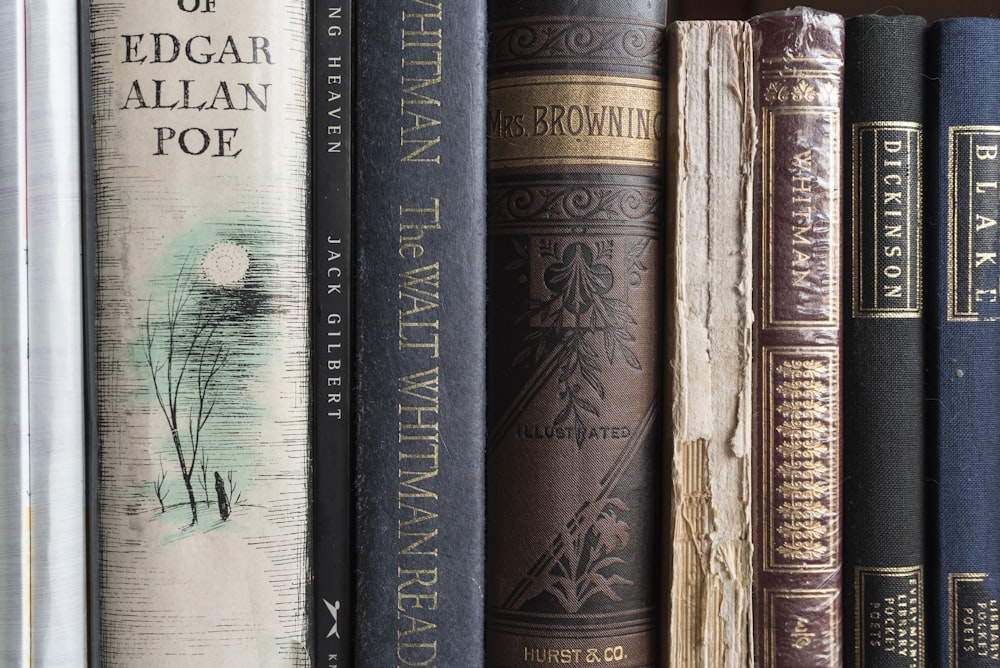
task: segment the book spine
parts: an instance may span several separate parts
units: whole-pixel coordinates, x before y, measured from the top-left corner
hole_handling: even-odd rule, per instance
[[[95,289],[97,472],[98,611],[99,665],[136,666],[167,662],[188,666],[310,665],[309,572],[310,368],[307,210],[307,6],[300,0],[95,0],[90,6],[95,213],[93,266]]]
[[[654,666],[658,662],[658,572],[663,397],[662,256],[664,249],[664,101],[665,8],[663,2],[542,1],[497,2],[490,2],[488,190],[489,340],[487,594],[487,665],[506,668],[552,663],[578,667],[607,662],[623,668]]]
[[[844,631],[845,665],[869,668],[925,665],[925,639],[924,438],[925,420],[922,253],[923,207],[922,199],[924,95],[924,21],[921,17],[867,15],[845,21],[844,162],[844,303]]]
[[[30,552],[28,417],[27,239],[26,140],[26,56],[25,5],[21,2],[7,2],[0,10],[0,56],[6,65],[0,69],[0,228],[0,350],[0,453],[3,463],[0,467],[0,663],[17,668],[27,668],[30,664]]]
[[[352,665],[353,602],[352,489],[351,393],[352,373],[351,361],[353,210],[352,165],[353,79],[353,0],[312,3],[312,121],[313,323],[313,501],[314,597],[312,605],[316,631],[315,664],[324,668],[343,668]]]
[[[757,381],[755,410],[758,450],[755,470],[757,511],[755,519],[756,619],[755,649],[759,666],[841,666],[841,295],[841,248],[840,205],[843,20],[838,15],[801,8],[752,18],[760,151],[757,213],[755,319]]]
[[[355,463],[357,561],[356,666],[481,666],[483,660],[485,371],[485,7],[476,2],[457,5],[423,0],[393,0],[356,6],[356,86],[355,124],[357,153],[355,257]]]
[[[83,351],[83,297],[79,69],[80,47],[77,3],[71,0],[30,0],[27,4],[27,99],[28,281],[29,393],[31,516],[31,602],[32,662],[36,666],[86,665],[86,617],[85,465]]]
[[[672,558],[664,576],[670,584],[668,649],[669,665],[744,668],[753,664],[749,633],[752,616],[751,488],[752,384],[752,255],[750,221],[753,203],[753,164],[756,142],[753,90],[752,40],[748,23],[731,21],[674,22],[668,30],[667,153],[667,228],[671,235],[667,261],[673,272],[668,282],[668,365],[672,381],[668,397],[672,412],[672,488],[667,545]]]
[[[931,649],[937,665],[952,668],[974,668],[1000,665],[1000,532],[1000,508],[994,499],[1000,480],[1000,460],[997,449],[1000,417],[994,407],[1000,392],[1000,267],[996,259],[1000,244],[997,222],[1000,199],[1000,110],[993,93],[1000,84],[1000,20],[968,18],[935,22],[928,31],[928,96],[929,154],[926,192],[933,239],[927,242],[930,326],[928,346],[937,356],[931,372],[931,437],[934,449],[929,473],[937,493],[931,504],[935,617],[930,636],[940,643]]]

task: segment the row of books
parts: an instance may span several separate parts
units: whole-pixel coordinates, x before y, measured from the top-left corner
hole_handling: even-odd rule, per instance
[[[0,272],[0,354],[0,588],[0,663],[12,666],[141,665],[382,666],[960,666],[1000,666],[1000,511],[986,496],[1000,477],[993,399],[1000,387],[992,341],[1000,279],[1000,108],[991,63],[1000,63],[1000,21],[967,18],[926,25],[916,17],[842,17],[802,8],[739,21],[666,23],[664,3],[546,0],[454,7],[430,0],[326,4],[292,0],[91,0],[74,26],[75,2],[25,0],[4,11],[2,129]]]
[[[1000,474],[995,423],[982,413],[1000,378],[991,323],[996,321],[999,105],[995,93],[997,19],[961,18],[927,24],[916,16],[840,16],[801,10],[755,17],[748,24],[684,23],[672,27],[668,136],[668,216],[674,233],[671,308],[672,483],[669,657],[672,665],[859,666],[991,666],[1000,664],[997,507],[988,496]]]

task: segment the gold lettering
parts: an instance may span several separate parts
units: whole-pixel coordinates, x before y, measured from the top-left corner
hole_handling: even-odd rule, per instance
[[[978,160],[993,160],[997,158],[998,150],[998,145],[986,146],[976,145],[975,150],[975,155]]]
[[[975,252],[975,266],[977,268],[986,263],[996,264],[996,260],[997,252]]]
[[[975,229],[978,232],[990,227],[997,225],[997,221],[981,214],[976,214],[975,217],[976,222]]]
[[[793,163],[795,168],[800,170],[811,171],[813,166],[812,161],[812,150],[808,149],[793,156]]]

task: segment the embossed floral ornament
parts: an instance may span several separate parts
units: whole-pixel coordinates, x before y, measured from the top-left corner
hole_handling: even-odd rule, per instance
[[[764,92],[764,97],[766,101],[772,103],[776,101],[784,101],[788,99],[788,93],[785,86],[777,82],[771,82],[766,88]]]
[[[561,262],[550,266],[545,270],[544,281],[547,288],[561,297],[562,308],[575,315],[581,315],[592,308],[596,299],[609,292],[614,282],[611,270],[607,265],[596,263],[592,251],[582,243],[572,243],[564,249]]]
[[[837,93],[837,83],[827,81],[816,84],[801,79],[790,89],[784,84],[777,82],[772,82],[764,88],[763,97],[768,103],[792,101],[798,103],[818,101],[825,104],[830,104],[836,101]]]
[[[604,370],[622,360],[631,368],[641,370],[639,359],[630,347],[635,340],[630,328],[636,324],[628,300],[629,288],[638,285],[646,268],[640,257],[648,247],[648,239],[633,240],[624,254],[624,275],[620,283],[622,299],[611,296],[616,287],[615,273],[612,268],[614,244],[609,239],[591,243],[573,242],[560,249],[559,243],[543,239],[538,245],[538,259],[546,263],[541,282],[547,296],[543,299],[533,299],[519,320],[531,320],[533,327],[524,339],[525,346],[514,359],[515,367],[527,363],[538,364],[547,356],[552,356],[558,385],[558,395],[564,406],[553,422],[558,425],[572,422],[577,445],[583,448],[589,430],[583,418],[600,418],[599,401],[605,399]],[[527,252],[520,259],[508,268],[518,270],[527,263]]]
[[[630,527],[626,522],[620,520],[618,514],[628,512],[628,506],[618,498],[605,499],[602,505],[593,505],[579,517],[579,523],[568,526],[559,536],[548,555],[548,568],[531,579],[531,585],[522,603],[544,592],[554,597],[565,611],[576,614],[592,597],[601,596],[613,601],[623,600],[614,588],[633,585],[632,581],[609,571],[625,562],[614,552],[628,544]]]
[[[792,100],[798,102],[807,101],[811,102],[815,100],[817,93],[816,88],[809,83],[803,80],[800,80],[793,89],[791,94]]]
[[[784,540],[776,552],[789,559],[819,561],[828,556],[831,549],[824,538],[832,513],[830,506],[832,472],[826,461],[830,452],[830,434],[829,385],[830,365],[827,359],[792,359],[783,361],[775,370],[780,381],[775,389],[777,397],[775,410],[783,418],[775,428],[780,437],[777,451],[780,455],[775,471],[780,482],[776,489],[780,500],[777,509],[776,531]]]

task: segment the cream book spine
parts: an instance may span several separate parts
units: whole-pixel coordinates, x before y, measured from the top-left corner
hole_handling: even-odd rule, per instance
[[[96,225],[94,247],[97,456],[97,657],[106,666],[309,666],[309,376],[306,194],[307,190],[307,2],[295,0],[93,0],[90,17]]]
[[[752,601],[751,490],[751,338],[752,312],[751,221],[755,130],[752,101],[751,35],[746,23],[731,21],[694,21],[674,23],[668,31],[668,228],[674,236],[668,251],[668,392],[672,422],[668,445],[672,490],[668,497],[667,553],[672,555],[667,572],[669,634],[664,653],[668,666],[744,668],[752,665],[751,630]]]

